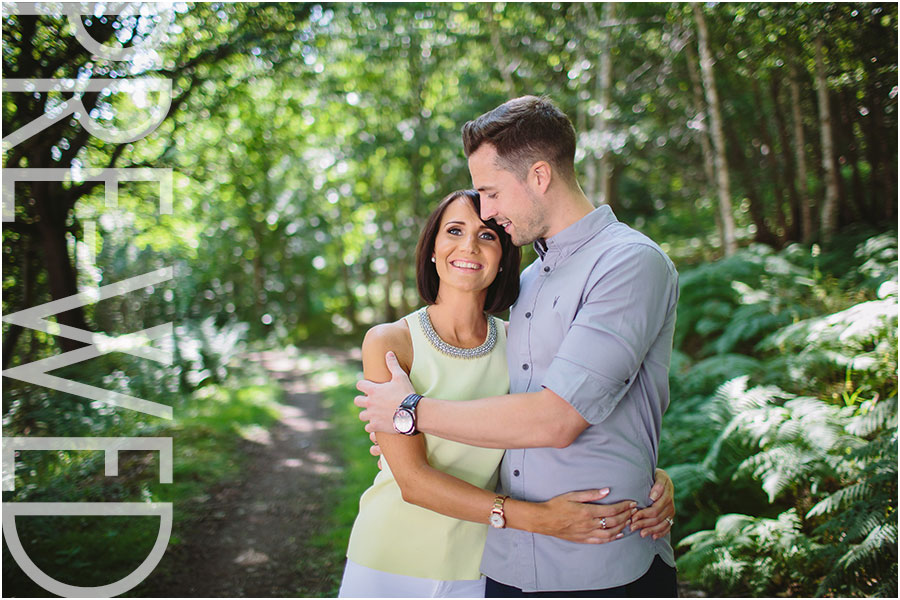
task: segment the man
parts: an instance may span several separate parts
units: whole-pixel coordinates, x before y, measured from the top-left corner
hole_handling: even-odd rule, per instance
[[[570,120],[547,99],[525,96],[508,102],[463,126],[463,142],[473,183],[481,195],[481,217],[501,224],[517,245],[533,243],[540,257],[522,273],[520,297],[511,310],[508,349],[511,394],[466,402],[452,402],[418,397],[390,354],[387,359],[394,377],[384,385],[363,381],[357,386],[366,396],[356,398],[368,431],[412,433],[420,431],[476,446],[509,448],[501,466],[502,493],[523,500],[542,501],[569,490],[598,488],[601,483],[612,488],[607,501],[632,499],[649,506],[662,416],[668,405],[668,374],[678,293],[677,274],[670,260],[653,241],[617,221],[608,205],[595,209],[579,186],[574,173],[575,133]],[[580,544],[503,527],[503,494],[494,503],[494,513],[481,567],[488,579],[486,595],[501,597],[558,592],[566,596],[677,596],[673,552],[667,536],[643,535],[627,530],[622,538],[603,545]]]

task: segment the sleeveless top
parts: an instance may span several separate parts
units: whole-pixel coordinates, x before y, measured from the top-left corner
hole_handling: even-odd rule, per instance
[[[364,492],[360,500],[360,509],[351,533],[347,556],[356,563],[374,569],[395,574],[448,581],[480,578],[480,564],[487,532],[487,525],[457,519],[405,502],[387,462],[382,458],[383,470],[378,473],[372,486]],[[419,321],[419,313],[423,308],[405,317],[412,338],[413,360],[409,376],[415,390],[424,396],[445,400],[462,401],[509,393],[509,383],[506,358],[506,335],[502,321],[496,318],[497,342],[489,354],[476,358],[457,358],[440,353],[426,336]],[[432,467],[485,489],[494,490],[497,482],[497,471],[505,450],[473,447],[423,433],[427,458]]]

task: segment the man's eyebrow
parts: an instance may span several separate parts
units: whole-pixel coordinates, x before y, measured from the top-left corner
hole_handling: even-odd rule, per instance
[[[494,186],[488,185],[484,185],[486,186],[481,186],[477,188],[475,190],[480,192],[482,191],[495,190]]]

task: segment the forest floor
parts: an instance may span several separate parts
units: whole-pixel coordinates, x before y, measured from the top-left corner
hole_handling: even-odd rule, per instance
[[[339,578],[343,567],[323,560],[322,553],[309,542],[327,526],[332,491],[339,485],[340,465],[326,449],[328,418],[319,393],[290,356],[283,352],[272,351],[251,354],[247,358],[258,363],[284,388],[285,395],[278,422],[269,429],[259,429],[243,442],[247,456],[245,476],[236,483],[219,485],[201,499],[200,518],[186,528],[182,543],[170,548],[157,571],[158,576],[151,576],[151,594],[160,597],[265,597],[332,596],[335,578]]]

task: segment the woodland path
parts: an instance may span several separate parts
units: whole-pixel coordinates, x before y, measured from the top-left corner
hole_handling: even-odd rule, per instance
[[[314,390],[294,358],[279,350],[249,354],[249,359],[260,364],[286,390],[278,422],[268,430],[261,429],[243,443],[247,453],[246,474],[237,484],[218,486],[202,499],[202,519],[189,526],[183,543],[170,548],[159,567],[151,593],[160,597],[274,597],[331,596],[344,566],[329,563],[309,542],[325,525],[331,493],[337,486],[340,469],[336,459],[326,451],[325,437],[329,426],[321,395]]]

